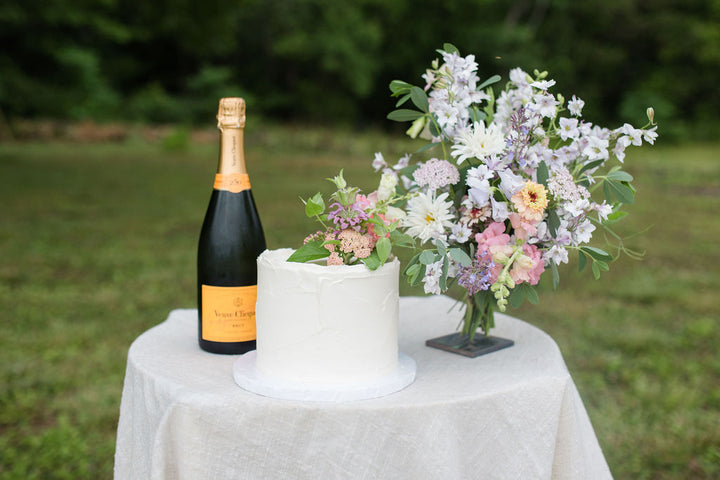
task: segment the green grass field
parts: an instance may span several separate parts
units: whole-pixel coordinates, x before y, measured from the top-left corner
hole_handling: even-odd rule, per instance
[[[95,479],[112,477],[114,446],[127,350],[136,336],[163,320],[172,308],[195,308],[195,258],[197,237],[210,193],[216,161],[216,144],[192,144],[185,150],[172,150],[134,139],[115,145],[51,144],[0,144],[0,356],[0,479]],[[619,479],[707,479],[720,477],[720,354],[719,253],[720,223],[720,145],[644,147],[629,154],[625,166],[636,177],[637,201],[621,230],[627,235],[651,227],[628,244],[647,253],[643,262],[621,259],[597,282],[588,271],[578,274],[572,264],[561,269],[561,288],[554,293],[547,280],[540,285],[540,304],[508,312],[542,328],[556,339],[583,398],[613,474]],[[313,226],[305,217],[298,198],[330,187],[323,179],[345,167],[346,178],[367,190],[373,188],[372,153],[382,150],[388,159],[415,148],[398,135],[268,126],[251,128],[246,135],[248,164],[269,247],[297,246]]]

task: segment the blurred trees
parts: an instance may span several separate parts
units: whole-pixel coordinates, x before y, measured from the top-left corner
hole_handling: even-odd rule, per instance
[[[386,84],[396,78],[416,83],[443,42],[455,43],[463,54],[475,53],[482,78],[498,73],[505,76],[510,67],[546,70],[558,81],[558,91],[586,99],[588,113],[597,121],[644,123],[645,107],[652,104],[665,133],[709,138],[718,127],[716,112],[720,105],[720,0],[446,0],[442,2],[367,0],[243,0],[232,2],[216,0],[157,0],[149,3],[130,0],[5,0],[0,6],[0,111],[8,118],[30,117],[114,119],[157,122],[208,122],[220,96],[244,95],[254,111],[280,118],[301,118],[319,121],[379,122],[392,107]]]

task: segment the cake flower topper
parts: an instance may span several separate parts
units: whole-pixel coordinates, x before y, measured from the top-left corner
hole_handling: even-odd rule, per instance
[[[304,202],[306,215],[317,220],[322,225],[321,229],[305,238],[303,245],[289,257],[288,261],[300,263],[325,259],[328,266],[349,265],[363,263],[371,270],[376,270],[392,257],[393,244],[397,246],[414,247],[412,238],[397,229],[405,215],[404,211],[392,205],[405,203],[407,195],[399,195],[396,188],[397,175],[382,175],[378,189],[367,196],[360,194],[359,188],[348,185],[341,171],[336,177],[329,179],[338,189],[330,196],[331,205],[327,206],[320,192]]]
[[[653,108],[647,108],[648,124],[638,129],[627,123],[612,130],[586,121],[582,114],[584,101],[550,92],[555,83],[546,72],[534,71],[532,76],[519,68],[511,69],[506,87],[496,95],[492,87],[501,79],[496,75],[481,83],[473,55],[462,57],[454,46],[446,43],[424,76],[423,88],[396,79],[389,85],[393,96],[398,97],[397,108],[410,102],[415,108],[399,108],[388,115],[389,120],[413,122],[406,134],[429,141],[415,154],[420,160],[411,163],[412,155],[405,155],[394,165],[388,164],[381,153],[376,153],[372,165],[382,176],[377,192],[364,197],[346,185],[341,175],[333,180],[338,188],[328,214],[319,194],[306,202],[307,215],[334,222],[307,239],[301,257],[313,253],[333,264],[360,259],[372,269],[386,260],[392,243],[416,249],[415,254],[402,271],[410,285],[422,285],[426,294],[442,294],[455,283],[459,285],[466,306],[462,331],[471,341],[479,327],[487,337],[494,324],[493,312],[539,299],[534,287],[549,269],[555,289],[559,284],[558,265],[568,262],[570,253],[577,253],[579,270],[589,265],[596,280],[621,253],[637,259],[643,255],[627,248],[612,226],[628,214],[621,207],[634,201],[633,177],[622,169],[626,147],[653,144],[657,136]],[[595,231],[605,232],[603,248],[589,245]]]

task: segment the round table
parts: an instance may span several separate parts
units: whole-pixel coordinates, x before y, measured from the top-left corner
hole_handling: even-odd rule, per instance
[[[400,350],[417,361],[416,381],[398,393],[377,399],[340,403],[299,402],[262,397],[239,388],[233,380],[232,366],[237,357],[210,354],[200,350],[197,344],[197,310],[173,310],[166,321],[142,334],[130,347],[122,396],[115,457],[115,479],[123,479],[447,479],[599,479],[612,478],[584,407],[556,343],[544,332],[520,320],[497,313],[494,335],[514,340],[515,346],[473,359],[426,347],[425,340],[456,331],[461,315],[453,300],[443,296],[400,298]]]

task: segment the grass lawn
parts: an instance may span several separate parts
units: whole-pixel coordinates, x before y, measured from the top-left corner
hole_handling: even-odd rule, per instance
[[[67,478],[111,478],[116,430],[127,350],[137,335],[163,320],[172,308],[195,308],[195,261],[197,238],[211,189],[217,156],[215,143],[190,145],[187,149],[173,150],[131,139],[123,144],[0,144],[0,319],[3,329],[0,351],[0,478],[26,479]],[[573,264],[561,268],[561,288],[553,293],[548,281],[540,284],[540,304],[509,312],[542,328],[557,340],[582,396],[611,469],[617,479],[720,478],[720,357],[715,350],[720,341],[719,275],[720,201],[720,145],[661,146],[629,152],[626,169],[636,177],[637,201],[621,230],[627,234],[651,227],[649,231],[628,241],[630,246],[647,252],[643,262],[621,259],[596,283],[589,271],[578,274]],[[373,189],[372,153],[382,150],[388,159],[416,149],[399,135],[267,126],[250,128],[246,137],[248,165],[269,248],[298,245],[314,225],[305,218],[298,197],[331,190],[324,180],[344,166],[346,178],[367,190]]]

